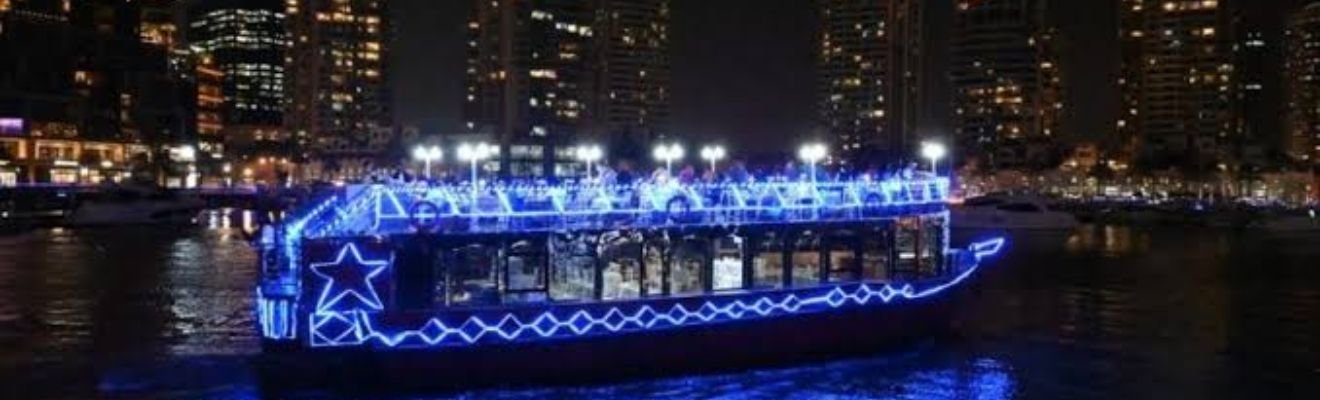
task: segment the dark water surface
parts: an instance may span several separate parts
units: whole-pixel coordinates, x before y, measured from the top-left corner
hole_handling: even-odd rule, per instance
[[[683,377],[586,387],[480,391],[455,395],[460,398],[560,398],[609,399],[656,398],[795,399],[833,398],[1082,399],[1320,398],[1320,236],[1283,236],[1197,229],[1147,229],[1088,226],[1069,236],[1013,235],[1006,255],[984,270],[960,311],[955,338],[918,344],[906,351],[838,362],[710,376]],[[179,230],[143,228],[87,231],[50,230],[0,239],[0,399],[71,398],[257,398],[263,394],[250,362],[258,350],[252,312],[255,256],[236,231],[217,227]],[[324,393],[283,393],[271,397],[358,398]],[[455,397],[418,395],[410,398]]]

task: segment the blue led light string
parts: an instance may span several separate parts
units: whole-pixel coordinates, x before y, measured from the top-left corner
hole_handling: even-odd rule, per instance
[[[520,341],[650,330],[824,311],[850,306],[862,306],[878,302],[888,304],[897,300],[915,300],[934,296],[965,281],[979,269],[981,261],[998,253],[1004,245],[1004,239],[998,238],[972,244],[968,250],[972,264],[946,283],[921,289],[907,283],[896,287],[889,284],[860,284],[851,291],[836,287],[822,294],[800,297],[796,294],[768,293],[752,301],[737,299],[724,302],[709,299],[693,310],[681,304],[674,304],[662,312],[647,304],[628,311],[616,306],[598,314],[585,310],[572,311],[568,317],[560,317],[553,311],[546,311],[527,321],[510,312],[490,320],[477,316],[468,317],[462,324],[447,324],[439,318],[431,318],[418,329],[386,332],[376,327],[372,316],[382,310],[373,288],[370,297],[377,302],[365,301],[366,308],[359,307],[336,309],[337,300],[349,295],[344,293],[332,294],[328,288],[335,285],[334,279],[322,274],[326,281],[315,312],[309,313],[309,344],[314,347],[333,347],[356,346],[372,343],[386,347],[437,346],[457,346],[472,345],[484,340]],[[375,265],[386,269],[390,260],[363,260],[355,245],[349,244],[342,248],[335,262],[321,264],[322,267],[342,265],[346,255],[352,253],[356,265]],[[372,288],[370,274],[365,282],[367,288]],[[360,299],[363,293],[352,293]]]

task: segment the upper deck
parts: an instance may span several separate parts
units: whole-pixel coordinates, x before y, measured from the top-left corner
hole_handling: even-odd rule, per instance
[[[573,230],[637,229],[740,225],[818,221],[854,221],[886,218],[943,209],[948,201],[949,179],[941,177],[873,179],[863,178],[838,181],[776,181],[682,184],[676,182],[611,185],[583,182],[556,185],[512,183],[445,185],[410,184],[350,186],[300,213],[286,225],[290,238],[333,238],[403,234],[422,232],[450,234],[485,234],[511,232],[547,232]]]

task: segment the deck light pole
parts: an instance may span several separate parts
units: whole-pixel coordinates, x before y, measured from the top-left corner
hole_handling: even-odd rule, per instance
[[[486,143],[482,142],[475,144],[462,144],[457,149],[457,156],[462,161],[466,161],[470,163],[472,194],[474,202],[478,194],[478,164],[496,153],[497,149]]]
[[[423,162],[424,166],[425,176],[428,180],[432,178],[432,163],[442,160],[443,156],[443,152],[439,146],[425,146],[419,145],[413,149],[412,155],[415,160]]]
[[[715,175],[717,168],[717,163],[726,157],[727,153],[724,147],[717,145],[712,146],[707,146],[702,149],[700,154],[702,158],[710,163],[710,174]]]
[[[672,165],[674,161],[682,159],[685,154],[683,147],[676,143],[667,145],[661,144],[654,148],[653,155],[657,160],[666,162],[666,171],[672,176]]]
[[[947,155],[947,147],[940,142],[926,141],[921,144],[921,152],[922,156],[930,161],[932,174],[938,175],[938,161]]]
[[[586,178],[591,179],[594,164],[602,159],[604,155],[603,149],[598,145],[585,145],[577,147],[576,151],[576,158],[586,164]]]
[[[825,158],[828,154],[828,150],[824,144],[816,143],[803,145],[799,150],[799,158],[808,163],[811,182],[815,183],[817,179],[817,164]]]

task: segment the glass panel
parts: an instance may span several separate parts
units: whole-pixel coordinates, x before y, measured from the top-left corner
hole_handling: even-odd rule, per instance
[[[589,300],[595,298],[596,260],[591,238],[585,235],[574,237],[557,237],[552,240],[552,253],[553,271],[550,290],[552,298],[558,300]]]
[[[830,282],[852,282],[860,279],[860,261],[854,248],[856,232],[840,232],[838,236],[831,238],[827,254],[829,258],[829,274],[828,278]]]
[[[919,239],[920,225],[920,218],[904,218],[898,220],[895,230],[895,246],[897,250],[897,261],[894,272],[897,276],[904,277],[916,277],[919,271],[917,269],[918,266],[917,247]]]
[[[708,261],[708,250],[709,242],[698,238],[687,238],[680,242],[676,249],[670,276],[670,287],[672,296],[700,294],[705,292],[705,283],[703,270]]]
[[[863,241],[863,248],[862,271],[864,280],[879,281],[885,281],[889,279],[890,249],[888,238],[889,234],[887,231],[876,231],[868,235]]]
[[[546,269],[548,256],[544,242],[521,241],[510,246],[506,263],[507,284],[504,300],[508,302],[533,302],[545,300],[547,288]]]
[[[820,249],[820,234],[808,231],[797,237],[792,256],[792,286],[800,287],[814,286],[820,284],[822,259]]]
[[[713,263],[713,289],[717,291],[724,290],[739,290],[743,288],[743,273],[742,250],[744,239],[735,235],[717,239],[716,245],[715,256]]]
[[[767,235],[760,238],[754,251],[756,252],[753,262],[753,288],[758,289],[774,289],[781,288],[783,284],[783,267],[782,238],[772,235]]]
[[[920,264],[923,276],[936,276],[942,273],[943,259],[943,250],[947,239],[945,233],[946,220],[944,215],[923,218],[919,253],[921,258]]]
[[[494,249],[478,245],[474,245],[456,249],[451,252],[446,265],[448,288],[448,305],[497,305],[500,301],[500,297],[496,282],[496,263],[498,259]]]
[[[665,274],[665,240],[661,237],[653,237],[644,244],[644,264],[646,280],[645,285],[645,293],[649,296],[659,296],[664,295],[664,289],[663,285]]]
[[[606,300],[631,299],[640,297],[642,288],[642,262],[641,255],[642,245],[640,237],[622,236],[616,235],[602,239],[601,257],[605,262],[605,268],[603,272],[603,291],[602,298]]]

